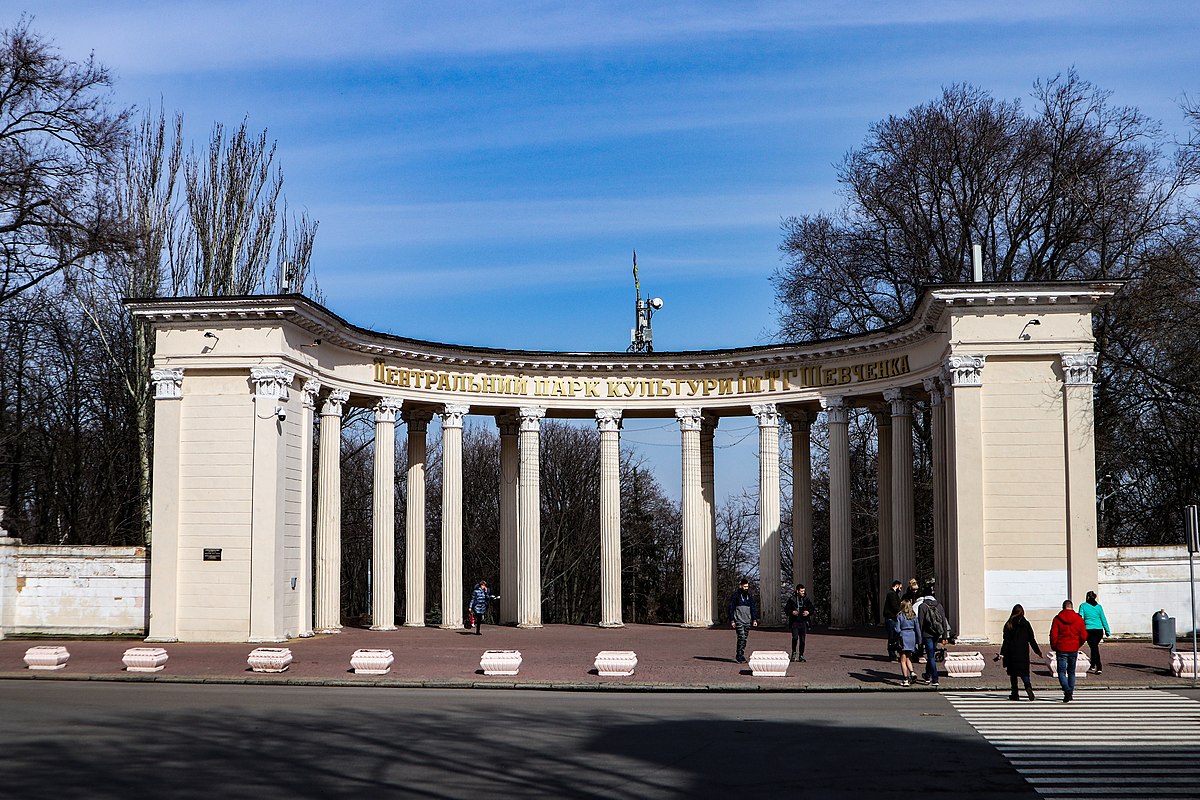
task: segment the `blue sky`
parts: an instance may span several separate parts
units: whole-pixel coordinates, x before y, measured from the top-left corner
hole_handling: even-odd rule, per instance
[[[183,111],[189,136],[203,141],[214,120],[235,126],[244,117],[277,140],[288,200],[320,221],[314,265],[329,308],[355,323],[408,336],[466,344],[535,349],[624,350],[632,318],[631,251],[637,249],[643,288],[667,302],[654,323],[659,350],[751,345],[768,341],[774,315],[769,275],[778,267],[781,217],[837,207],[834,163],[862,140],[870,123],[934,98],[945,84],[968,81],[1005,98],[1027,98],[1033,82],[1070,68],[1184,136],[1178,100],[1200,93],[1200,5],[1157,2],[922,3],[648,2],[203,3],[61,2],[25,4],[37,27],[73,58],[92,52],[115,73],[118,102]],[[756,440],[746,422],[718,433],[719,458],[730,461],[719,495],[751,484]],[[672,425],[625,436],[643,441],[668,489],[677,483],[677,428]]]

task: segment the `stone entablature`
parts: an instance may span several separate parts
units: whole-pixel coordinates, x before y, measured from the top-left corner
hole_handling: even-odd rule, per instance
[[[955,383],[977,381],[983,359],[989,351],[1011,350],[1030,318],[1039,320],[1038,338],[1053,339],[1055,356],[1074,346],[1083,351],[1091,350],[1091,329],[1071,330],[1082,310],[1110,297],[1120,284],[1096,283],[946,286],[926,290],[911,319],[870,334],[813,342],[718,350],[663,353],[559,353],[456,346],[380,334],[351,325],[319,305],[300,296],[132,300],[128,304],[133,314],[172,334],[159,338],[156,361],[159,370],[202,365],[206,369],[241,367],[253,359],[284,356],[277,370],[292,369],[299,375],[318,377],[324,385],[371,397],[391,395],[422,404],[464,403],[481,413],[531,404],[569,412],[601,406],[669,415],[681,402],[719,411],[766,403],[810,403],[830,394],[877,396],[891,388],[919,386],[923,379],[940,375],[952,355]],[[956,328],[970,329],[974,316],[1012,316],[1012,336],[978,342],[969,353],[956,353]],[[281,334],[270,342],[279,350],[263,351],[261,337],[239,337],[230,333],[272,327]],[[1021,342],[1024,353],[1038,351],[1038,340]]]

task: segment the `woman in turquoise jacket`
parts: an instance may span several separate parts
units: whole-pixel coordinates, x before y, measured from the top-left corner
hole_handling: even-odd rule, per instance
[[[1102,674],[1102,665],[1100,653],[1100,643],[1103,637],[1112,635],[1102,607],[1097,601],[1097,595],[1095,591],[1088,591],[1086,601],[1079,606],[1078,612],[1083,619],[1087,633],[1091,665],[1087,672],[1094,674]]]

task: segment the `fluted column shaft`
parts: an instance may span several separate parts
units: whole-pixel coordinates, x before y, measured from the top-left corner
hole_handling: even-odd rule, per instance
[[[764,625],[775,626],[782,622],[781,588],[781,536],[779,445],[779,416],[777,408],[773,403],[751,406],[759,427],[759,461],[760,465],[759,488],[760,525],[759,540],[759,553],[761,618]]]
[[[372,534],[372,630],[395,630],[395,496],[395,420],[401,404],[399,399],[384,397],[375,406],[375,423]]]
[[[697,408],[678,408],[676,413],[681,429],[682,479],[682,524],[684,603],[684,627],[709,627],[712,623],[711,576],[711,565],[704,563],[708,549],[706,545],[707,529],[701,479],[700,449],[701,410]]]
[[[719,619],[719,590],[717,584],[716,558],[717,554],[716,526],[715,477],[715,431],[719,423],[719,418],[709,415],[703,415],[701,419],[700,444],[701,489],[705,509],[704,516],[706,528],[705,541],[706,551],[704,557],[706,563],[711,565],[710,597],[711,611],[711,619],[715,621]]]
[[[407,425],[408,445],[408,461],[406,477],[405,599],[405,627],[423,627],[425,623],[426,601],[426,531],[425,508],[427,446],[427,427],[434,412],[424,409],[407,409],[402,414]]]
[[[916,572],[913,489],[912,401],[899,388],[884,391],[884,397],[890,406],[892,418],[892,566],[902,580],[917,577]]]
[[[923,386],[930,396],[931,424],[933,528],[934,548],[934,569],[936,582],[939,589],[939,596],[947,599],[949,551],[946,512],[946,466],[945,451],[946,425],[944,395],[942,387],[937,379],[929,378],[923,381]]]
[[[600,535],[601,579],[601,627],[623,627],[622,604],[622,579],[620,469],[620,446],[621,410],[608,408],[595,410],[600,439]]]
[[[500,439],[500,477],[499,500],[500,544],[500,581],[501,597],[499,604],[501,622],[506,624],[518,622],[518,554],[519,464],[519,418],[515,415],[504,415],[496,417]]]
[[[463,627],[463,612],[466,602],[463,592],[462,533],[462,440],[463,418],[469,410],[467,405],[447,404],[441,414],[442,428],[442,538],[441,583],[442,629],[459,629]]]
[[[813,595],[813,541],[812,537],[813,513],[811,478],[811,425],[817,416],[813,412],[802,410],[791,410],[784,413],[791,430],[792,462],[792,530],[793,546],[792,583],[802,583],[808,588],[809,596]]]
[[[518,571],[518,628],[538,628],[542,626],[541,606],[540,475],[540,423],[546,409],[538,407],[522,407],[519,412],[520,417],[518,538],[517,543]]]
[[[873,412],[877,425],[877,513],[880,608],[875,610],[882,614],[882,600],[890,590],[892,581],[898,579],[906,581],[909,576],[900,574],[896,571],[893,559],[892,496],[892,420],[890,406]]]
[[[321,383],[317,378],[307,378],[303,386],[300,426],[301,484],[303,488],[299,515],[300,519],[299,573],[297,577],[298,603],[298,636],[307,638],[314,634],[314,587],[313,582],[314,560],[313,546],[314,534],[313,493],[313,445],[314,419]]]
[[[848,425],[849,410],[844,397],[831,397],[824,400],[827,417],[829,448],[830,560],[831,583],[830,588],[831,628],[849,628],[853,623],[851,508],[850,483],[850,459]]]
[[[343,407],[349,396],[347,390],[332,390],[322,405],[320,422],[318,504],[316,534],[316,630],[323,633],[338,633],[341,628],[341,539],[340,532],[341,510],[340,450]]]

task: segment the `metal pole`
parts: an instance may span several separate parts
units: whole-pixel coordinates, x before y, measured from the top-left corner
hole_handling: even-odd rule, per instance
[[[1200,670],[1200,662],[1197,661],[1197,632],[1196,609],[1195,577],[1194,568],[1194,552],[1189,551],[1189,579],[1191,598],[1193,651],[1193,663],[1192,667],[1193,675],[1193,686],[1197,685],[1197,675]]]

